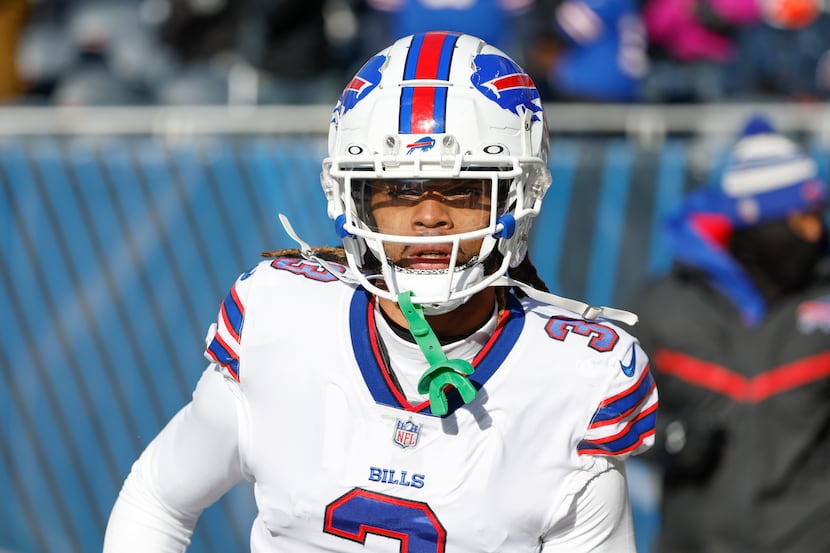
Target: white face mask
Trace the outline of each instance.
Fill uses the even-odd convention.
[[[401,292],[413,292],[412,301],[423,306],[427,314],[432,315],[449,312],[492,283],[507,271],[512,256],[508,255],[493,273],[485,274],[484,264],[496,247],[501,235],[514,227],[504,222],[513,220],[513,216],[504,213],[522,169],[514,167],[506,170],[463,170],[426,179],[416,179],[402,171],[388,172],[402,178],[367,178],[367,171],[337,171],[338,181],[343,183],[344,214],[340,218],[344,245],[348,259],[363,286],[378,296],[395,301]],[[365,269],[374,259],[380,264],[379,274],[367,275]],[[437,212],[424,215],[422,225],[421,210]],[[375,284],[378,277],[384,281],[382,285]]]

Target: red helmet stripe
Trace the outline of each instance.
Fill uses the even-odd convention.
[[[404,134],[444,132],[447,91],[446,87],[419,86],[415,87],[403,87],[401,99],[400,132]],[[410,48],[404,72],[404,80],[421,80],[431,79],[448,80],[453,50],[458,35],[453,33],[439,32],[432,32],[415,37]]]

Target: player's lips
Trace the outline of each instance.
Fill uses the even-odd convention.
[[[414,247],[406,250],[403,257],[397,264],[407,269],[422,270],[437,270],[448,269],[451,257],[451,247],[432,246],[430,247]]]

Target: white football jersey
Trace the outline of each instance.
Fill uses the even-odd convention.
[[[409,402],[392,374],[377,332],[378,315],[373,297],[362,289],[346,285],[316,264],[288,257],[264,261],[238,279],[223,304],[207,354],[235,380],[246,415],[240,422],[240,458],[244,473],[253,480],[259,513],[252,530],[251,547],[254,553],[368,552],[463,553],[538,551],[567,521],[571,499],[611,463],[651,446],[658,398],[644,352],[626,331],[609,322],[584,320],[573,313],[526,298],[520,301],[511,294],[492,334],[472,360],[475,370],[469,378],[478,390],[476,398],[466,405],[450,394],[450,413],[442,417],[431,414],[428,400]]]

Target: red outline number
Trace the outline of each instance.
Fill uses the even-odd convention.
[[[559,341],[564,341],[571,332],[581,336],[589,337],[588,346],[597,351],[602,352],[607,352],[613,350],[619,339],[617,332],[612,328],[597,322],[567,317],[553,316],[547,323],[545,329],[547,333],[550,337]]]
[[[425,503],[395,497],[355,488],[345,494],[328,505],[325,512],[324,532],[363,544],[368,534],[374,534],[395,539],[400,542],[399,553],[444,553],[446,543],[446,531],[429,506]]]

